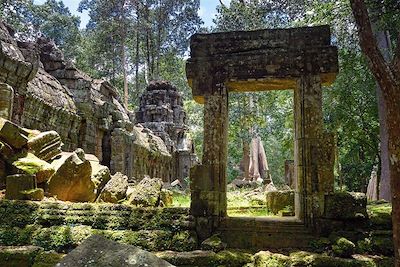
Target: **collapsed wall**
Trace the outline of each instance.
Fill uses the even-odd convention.
[[[80,147],[87,153],[93,154],[98,157],[101,163],[109,167],[112,173],[120,172],[139,180],[145,175],[161,178],[165,181],[170,181],[173,175],[174,161],[163,141],[150,131],[133,124],[133,116],[121,105],[118,93],[107,81],[92,78],[75,67],[73,63],[64,59],[62,52],[58,49],[52,41],[44,38],[39,38],[36,43],[25,42],[17,42],[13,36],[14,31],[0,21],[0,83],[5,83],[11,86],[14,92],[13,97],[12,121],[24,127],[35,129],[42,131],[54,130],[58,132],[64,144],[63,150],[72,151]]]

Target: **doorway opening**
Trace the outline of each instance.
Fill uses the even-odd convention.
[[[229,111],[227,178],[227,216],[232,217],[295,217],[295,198],[296,180],[294,174],[294,100],[293,90],[271,90],[273,91],[239,93],[231,92],[228,99]]]

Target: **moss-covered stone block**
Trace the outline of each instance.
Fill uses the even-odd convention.
[[[27,195],[22,192],[29,190],[35,189],[36,187],[36,180],[35,176],[27,174],[17,174],[15,175],[11,175],[6,177],[6,199],[13,200],[28,200],[26,199]]]
[[[201,243],[201,249],[204,250],[210,250],[216,252],[218,252],[225,249],[227,246],[227,244],[222,241],[220,236],[216,234],[208,238]]]
[[[268,251],[260,251],[253,256],[254,258],[254,266],[257,267],[277,267],[290,266],[291,262],[291,260],[288,256],[276,253],[272,253]]]
[[[42,251],[43,249],[39,247],[33,246],[21,246],[19,247],[0,247],[0,266],[15,267],[30,267],[33,265],[36,255]]]
[[[24,199],[35,201],[39,201],[43,200],[44,196],[44,190],[41,188],[34,188],[36,189],[25,190],[20,192],[23,196],[24,194]]]
[[[333,246],[332,244],[332,249],[335,255],[341,257],[350,257],[355,251],[355,244],[349,240],[343,237],[337,240]]]
[[[366,207],[367,201],[366,197],[364,193],[348,192],[336,192],[325,195],[324,217],[329,219],[342,220],[363,219],[367,218],[367,214]]]
[[[33,266],[31,267],[52,267],[56,266],[56,264],[60,262],[65,255],[66,254],[55,253],[57,252],[51,251],[44,251],[39,253],[37,253],[39,254],[35,257]]]
[[[55,169],[50,164],[43,160],[42,160],[31,153],[27,153],[25,154],[20,154],[15,156],[15,160],[11,164],[18,174],[19,173],[33,175],[36,177],[37,183],[45,182],[50,179],[51,176],[55,173]]]
[[[371,225],[371,228],[376,229],[392,229],[392,206],[390,203],[383,201],[378,201],[376,202],[372,202],[367,205],[367,210],[369,218],[369,221]]]

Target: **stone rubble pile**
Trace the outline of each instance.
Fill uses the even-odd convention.
[[[62,143],[57,132],[53,131],[43,132],[23,128],[6,119],[0,118],[0,190],[5,188],[5,195],[6,199],[27,200],[42,200],[45,196],[52,197],[62,201],[81,202],[91,202],[95,201],[117,203],[127,198],[128,182],[128,177],[118,172],[112,176],[108,167],[101,165],[98,158],[91,154],[87,154],[81,149],[77,149],[73,152],[61,152]],[[140,182],[131,188],[128,203],[138,206],[159,206],[161,203],[163,183],[161,179],[153,179],[146,177]]]

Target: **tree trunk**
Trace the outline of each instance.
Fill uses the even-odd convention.
[[[140,44],[140,31],[139,24],[140,26],[140,21],[141,15],[140,17],[139,1],[137,1],[136,4],[137,19],[136,40],[136,48],[135,53],[136,51],[136,57],[135,62],[136,60],[135,67],[135,84],[136,92],[134,93],[138,94],[139,92],[139,64],[140,56],[139,52]]]
[[[126,61],[125,45],[125,41],[123,38],[122,43],[122,50],[121,55],[122,59],[123,75],[124,101],[124,108],[128,110],[128,102],[129,97],[128,86]]]
[[[386,104],[384,100],[380,86],[377,83],[377,93],[378,111],[380,127],[380,156],[381,160],[380,173],[378,180],[380,181],[379,186],[379,198],[391,202],[390,177],[389,168],[388,143],[388,132],[386,120],[387,118],[387,111]],[[391,51],[390,46],[386,32],[375,30],[375,34],[377,41],[378,46],[386,61],[390,63]],[[377,29],[374,26],[373,29]]]
[[[386,118],[388,138],[387,147],[388,147],[389,165],[390,179],[392,199],[392,213],[393,237],[395,256],[395,266],[400,267],[400,259],[399,255],[400,249],[400,33],[398,37],[397,48],[392,62],[387,62],[378,47],[376,38],[374,38],[368,13],[367,8],[363,0],[350,0],[353,12],[358,29],[361,47],[363,52],[367,57],[369,61],[369,66],[377,81],[381,89],[383,98],[386,105],[387,111]]]

